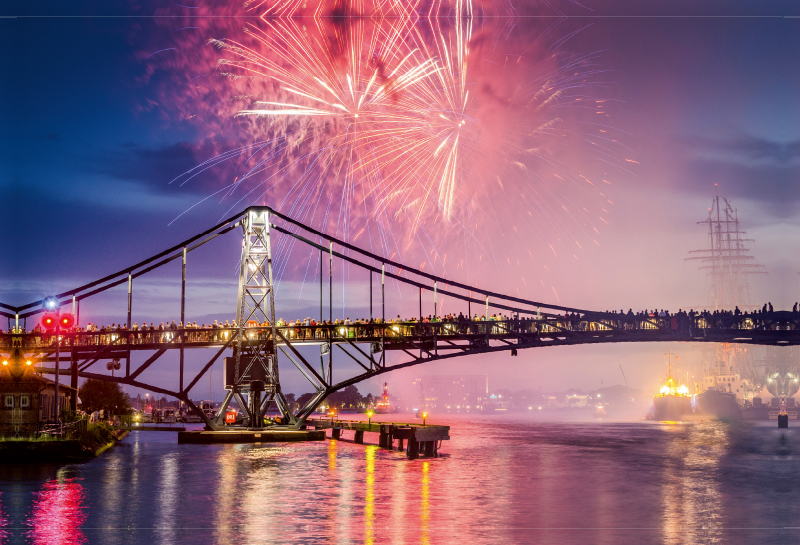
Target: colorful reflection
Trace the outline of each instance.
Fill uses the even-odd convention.
[[[430,479],[429,473],[430,467],[430,463],[425,460],[422,464],[421,495],[420,516],[420,543],[426,545],[430,543],[429,530],[429,523],[430,511],[429,489]]]
[[[336,469],[337,447],[337,440],[330,439],[328,446],[328,462],[329,470],[333,471]]]
[[[26,525],[32,528],[26,532],[27,537],[36,545],[80,545],[88,542],[81,528],[87,517],[84,504],[85,494],[83,487],[74,479],[54,479],[43,484],[42,489],[37,492],[33,492],[34,498]]]
[[[7,517],[3,508],[3,499],[2,492],[0,492],[0,543],[4,543],[8,540],[10,536],[10,532],[6,529],[10,524],[8,517]]]
[[[370,545],[374,542],[375,493],[374,495],[375,477],[375,456],[377,447],[373,446],[366,446],[366,464],[365,481],[366,489],[364,505],[364,524],[365,530],[364,539],[364,543]]]

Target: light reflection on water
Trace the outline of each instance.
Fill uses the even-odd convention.
[[[79,545],[87,543],[87,539],[81,528],[87,517],[84,502],[85,496],[83,488],[77,479],[60,477],[43,483],[39,490],[33,492],[30,512],[25,522],[30,529],[26,532],[26,537],[32,542],[38,545]]]
[[[800,456],[800,431],[775,429],[771,423],[755,425],[717,422],[686,424],[545,423],[521,419],[448,415],[440,418],[454,426],[439,459],[408,461],[402,453],[344,441],[280,445],[178,445],[172,433],[136,432],[95,461],[62,467],[22,466],[0,468],[0,533],[5,516],[11,542],[50,543],[389,543],[639,543],[800,542],[800,532],[782,528],[800,525]]]

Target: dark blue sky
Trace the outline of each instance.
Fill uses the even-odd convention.
[[[768,299],[788,307],[797,299],[800,246],[797,240],[800,166],[800,18],[800,6],[795,2],[671,2],[602,2],[589,0],[582,7],[566,1],[557,6],[577,18],[566,21],[563,28],[584,29],[567,43],[575,51],[599,51],[613,105],[613,123],[636,162],[629,175],[618,175],[613,191],[615,208],[601,245],[578,263],[565,261],[556,272],[561,302],[584,307],[669,307],[701,304],[705,294],[701,275],[682,263],[687,251],[703,244],[704,234],[693,222],[703,219],[716,182],[738,207],[746,228],[756,239],[753,252],[771,273],[753,288],[755,300]],[[0,61],[0,300],[18,305],[119,269],[213,225],[227,211],[229,204],[209,203],[168,226],[173,219],[208,193],[209,183],[179,187],[167,183],[202,160],[194,147],[207,136],[199,124],[185,121],[158,100],[159,93],[171,84],[171,75],[160,70],[148,79],[142,52],[172,45],[163,23],[148,16],[160,10],[173,10],[176,15],[192,14],[171,2],[103,2],[5,2],[0,14],[20,17],[0,19],[4,46]],[[193,264],[194,279],[235,281],[232,265],[239,249],[233,244]],[[532,33],[550,20],[522,17],[516,31]],[[530,298],[553,299],[547,291],[529,290]],[[581,381],[581,369],[562,381]],[[490,283],[492,270],[479,277]],[[523,16],[529,8],[516,6]]]

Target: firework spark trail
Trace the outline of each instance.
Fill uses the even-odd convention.
[[[247,91],[226,101],[249,99],[251,104],[240,108],[230,117],[248,122],[256,142],[220,153],[180,177],[181,185],[229,160],[242,160],[246,169],[223,191],[226,199],[237,194],[236,203],[265,201],[301,221],[350,242],[360,239],[375,253],[393,254],[422,253],[423,262],[447,277],[447,267],[436,249],[448,232],[471,239],[473,257],[496,264],[505,263],[495,245],[507,235],[533,241],[549,254],[556,239],[582,246],[578,239],[599,235],[596,209],[607,200],[594,184],[597,176],[578,170],[569,159],[555,155],[550,148],[568,137],[587,146],[588,155],[609,166],[620,167],[614,153],[615,139],[568,128],[571,112],[600,110],[590,92],[604,83],[595,78],[604,72],[596,63],[598,52],[572,56],[553,51],[559,44],[552,44],[543,61],[537,61],[530,44],[519,54],[494,62],[494,45],[474,41],[474,9],[472,0],[434,1],[420,14],[418,4],[387,0],[336,2],[332,18],[321,2],[312,17],[295,17],[302,2],[287,0],[273,4],[257,3],[248,8],[251,13],[266,9],[258,22],[247,22],[243,39],[222,38],[207,41],[221,51],[216,73],[228,77],[232,87],[245,84]],[[496,66],[493,97],[477,81],[488,62]],[[279,238],[278,278],[287,272],[292,245]],[[535,265],[543,256],[529,252]],[[586,209],[587,197],[596,204]],[[542,34],[553,33],[553,23]],[[506,24],[501,33],[511,36]],[[492,101],[501,105],[486,109]]]

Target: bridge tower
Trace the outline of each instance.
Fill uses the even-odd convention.
[[[281,391],[277,356],[275,352],[276,326],[269,208],[250,208],[241,221],[243,236],[239,281],[239,288],[236,317],[237,333],[233,357],[226,359],[225,385],[229,392],[225,406],[234,396],[247,414],[250,427],[263,428],[263,417],[273,400],[283,415],[285,422],[293,422],[293,417],[286,399]],[[259,330],[248,329],[248,326],[264,326]],[[246,402],[242,395],[248,396]]]

